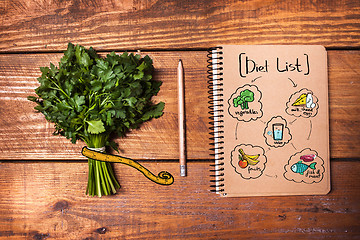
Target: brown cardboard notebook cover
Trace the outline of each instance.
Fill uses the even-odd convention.
[[[209,51],[209,63],[211,103],[210,107],[213,111],[215,166],[215,191],[221,195],[229,197],[238,196],[302,195],[327,194],[330,190],[329,133],[328,100],[327,56],[325,48],[321,46],[297,45],[275,45],[243,46],[226,45],[214,48]]]

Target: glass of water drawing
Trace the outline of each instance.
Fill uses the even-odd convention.
[[[283,131],[284,125],[281,123],[274,123],[276,124],[272,124],[273,134],[274,141],[275,140],[282,140],[283,138]]]

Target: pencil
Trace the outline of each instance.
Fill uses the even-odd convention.
[[[183,65],[181,59],[179,59],[179,62],[177,70],[178,80],[178,112],[179,118],[178,116],[179,134],[179,150],[180,172],[180,176],[186,176],[186,166],[185,145],[185,123],[184,116],[185,118],[184,99],[184,72]]]

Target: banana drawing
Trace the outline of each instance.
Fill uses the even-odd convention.
[[[256,160],[260,157],[260,154],[255,155],[251,155],[245,154],[245,153],[242,148],[240,150],[239,148],[239,153],[240,153],[243,160],[247,161],[249,165],[256,165],[259,161],[260,160]]]
[[[132,167],[143,173],[143,175],[152,181],[158,184],[165,185],[170,185],[174,182],[174,178],[173,177],[170,173],[166,171],[162,171],[156,176],[147,169],[137,162],[128,158],[123,157],[115,155],[107,154],[91,150],[86,147],[83,147],[82,151],[82,155],[89,158],[100,161],[112,162],[117,163],[121,163]]]

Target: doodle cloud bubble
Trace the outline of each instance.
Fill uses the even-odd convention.
[[[307,118],[316,116],[319,106],[318,102],[318,98],[314,95],[312,91],[305,88],[303,88],[290,96],[289,100],[286,104],[286,108],[285,110],[287,114],[297,117],[300,117]]]
[[[285,171],[284,175],[285,179],[299,183],[303,182],[309,184],[316,183],[320,182],[323,178],[325,170],[324,166],[324,162],[322,158],[318,154],[315,150],[311,150],[310,148],[306,148],[301,151],[296,153],[290,157],[287,164],[284,167]],[[304,161],[303,158],[305,156],[312,156],[313,160],[308,161]]]
[[[234,168],[236,173],[237,173],[243,178],[248,180],[251,179],[255,179],[261,176],[266,167],[267,159],[265,155],[265,151],[262,147],[258,146],[254,146],[250,144],[240,144],[242,145],[237,145],[231,153],[231,164]],[[244,155],[251,156],[249,157],[259,155],[255,162],[251,162],[251,161],[248,162],[244,165],[240,166],[240,160],[244,160],[241,155],[241,150]]]
[[[234,118],[238,120],[247,122],[261,118],[263,114],[262,109],[262,103],[260,102],[262,95],[257,86],[247,84],[241,87],[240,87],[233,93],[228,101],[229,106],[228,109],[228,113]]]
[[[290,132],[290,130],[287,126],[287,123],[285,119],[280,116],[278,116],[271,118],[271,119],[267,124],[264,130],[263,137],[264,135],[266,144],[272,147],[281,147],[288,143],[292,138],[292,136]]]

